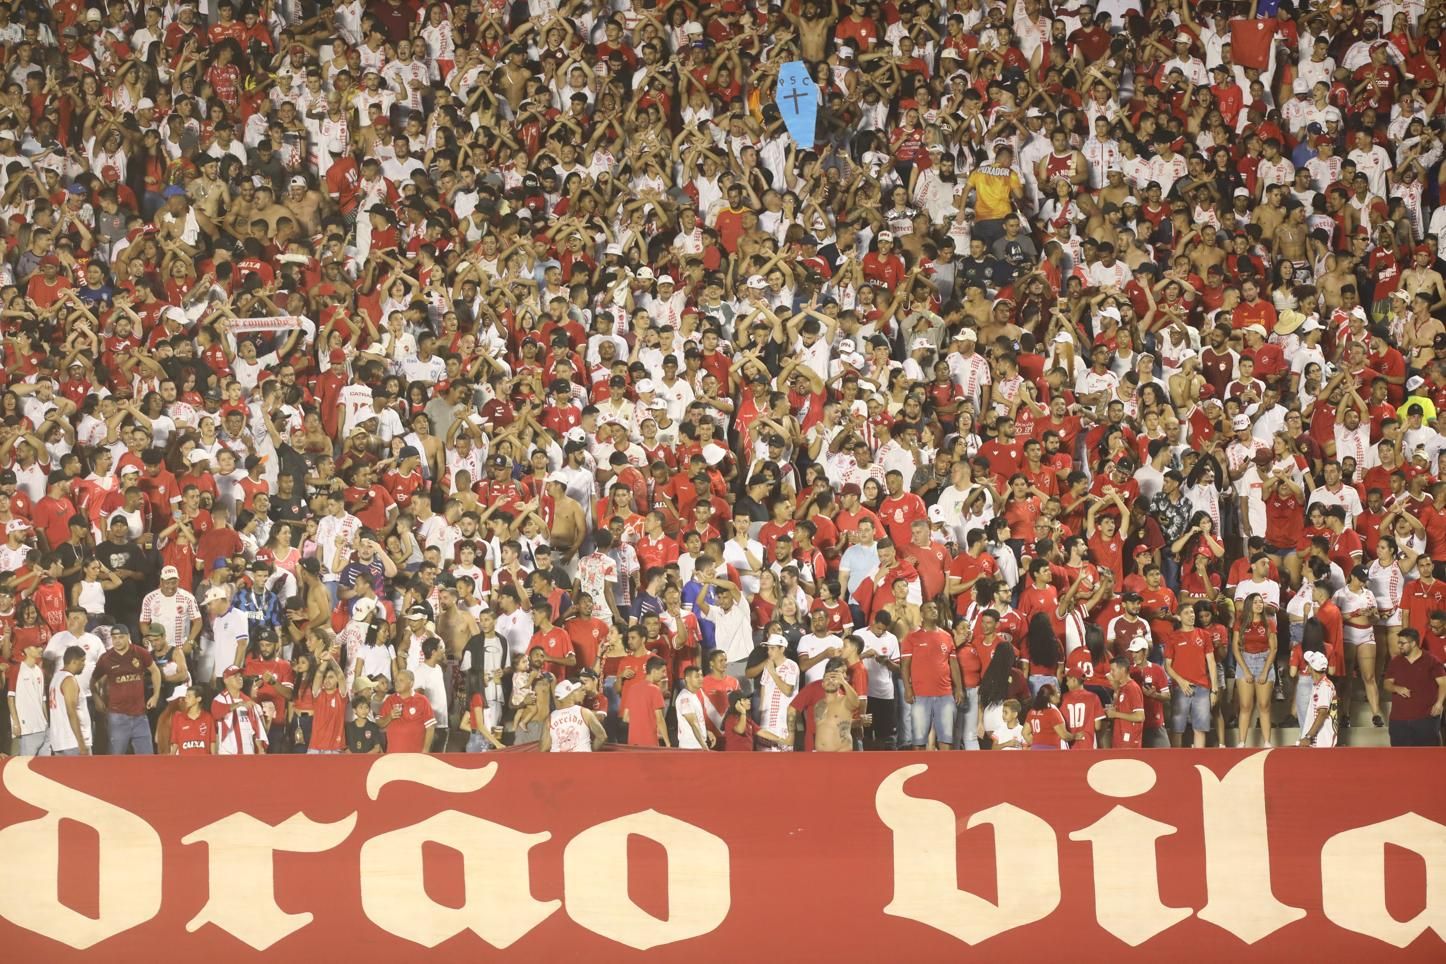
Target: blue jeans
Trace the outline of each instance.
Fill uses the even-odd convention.
[[[952,745],[956,712],[957,708],[952,696],[916,696],[911,708],[913,730],[912,737],[912,746],[919,747],[926,745],[929,733],[931,729],[935,732],[937,744]]]
[[[906,748],[914,745],[913,734],[914,728],[913,723],[912,706],[904,702],[904,690],[901,678],[895,676],[895,704],[899,716],[897,742],[898,748]]]
[[[1180,687],[1172,687],[1172,700],[1170,724],[1169,729],[1176,733],[1184,733],[1187,727],[1198,733],[1210,733],[1212,716],[1209,685],[1196,684],[1188,697]]]
[[[957,749],[970,750],[979,750],[977,731],[981,710],[978,687],[966,688],[966,702],[962,712],[957,714],[956,739],[954,745]]]
[[[482,735],[474,732],[469,734],[467,743],[465,748],[465,752],[470,753],[477,753],[489,751],[493,749],[492,744]]]
[[[107,712],[109,739],[109,751],[111,755],[125,755],[128,749],[139,755],[146,754],[154,754],[154,746],[149,726],[149,721],[146,715],[133,716],[112,712]]]
[[[20,756],[39,756],[50,755],[49,738],[49,729],[33,733],[20,735],[18,739]]]
[[[1299,726],[1303,733],[1308,731],[1313,718],[1310,708],[1315,683],[1308,672],[1302,672],[1297,679],[1295,694],[1295,710]]]

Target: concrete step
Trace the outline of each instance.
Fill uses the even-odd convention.
[[[1390,745],[1387,728],[1376,728],[1367,721],[1366,726],[1347,727],[1341,733],[1337,745],[1357,747],[1386,747]],[[1277,747],[1293,747],[1299,742],[1301,730],[1295,726],[1272,727],[1270,745]],[[1234,747],[1241,746],[1238,730],[1232,727],[1226,730],[1227,745]],[[1261,735],[1257,726],[1250,734],[1249,747],[1257,747],[1261,746]]]
[[[1341,728],[1339,744],[1343,746],[1382,747],[1390,745],[1387,727],[1375,727],[1363,684],[1357,679],[1351,683],[1348,725]],[[1272,732],[1271,746],[1294,746],[1299,740],[1301,731],[1294,717],[1294,700],[1276,700],[1271,703]],[[1229,746],[1240,746],[1238,727],[1226,726],[1226,736]],[[1389,719],[1390,698],[1382,686],[1380,691],[1383,718]],[[1250,732],[1249,746],[1261,746],[1261,735],[1258,724]]]

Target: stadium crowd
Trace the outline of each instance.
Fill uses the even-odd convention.
[[[1205,0],[788,0],[781,4],[673,0],[20,2],[0,5],[0,328],[6,351],[0,409],[0,651],[9,667],[0,746],[22,754],[592,750],[611,744],[729,750],[1265,745],[1289,718],[1304,746],[1348,744],[1352,699],[1399,745],[1439,744],[1446,689],[1446,442],[1436,418],[1446,399],[1443,10],[1438,0]],[[817,87],[816,142],[796,144],[775,99],[781,65],[802,60]]]

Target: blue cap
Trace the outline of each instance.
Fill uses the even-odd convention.
[[[82,196],[89,194],[87,188],[83,185],[79,183],[72,183],[67,187],[67,191],[72,194]]]
[[[186,190],[182,187],[178,185],[170,185],[165,188],[162,193],[163,197],[168,199],[174,197],[183,197],[187,196]]]

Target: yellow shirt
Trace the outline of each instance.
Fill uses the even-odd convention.
[[[974,190],[976,196],[975,207],[975,218],[980,221],[1001,219],[1013,212],[1012,192],[1023,187],[1020,177],[1011,169],[987,165],[974,170],[967,179],[966,188]]]
[[[1398,408],[1397,413],[1400,420],[1404,423],[1407,418],[1407,411],[1411,405],[1420,405],[1423,413],[1423,424],[1428,423],[1436,418],[1437,413],[1432,399],[1419,395],[1410,395]]]

